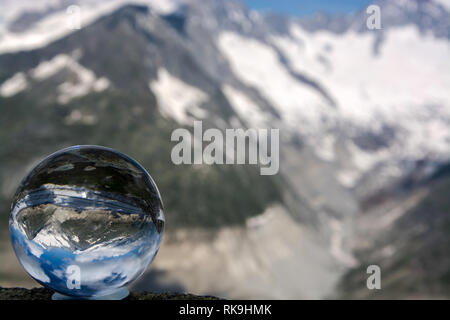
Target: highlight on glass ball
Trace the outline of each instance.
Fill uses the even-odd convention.
[[[162,202],[157,186],[145,169],[134,160],[124,154],[105,147],[93,146],[73,146],[59,151],[49,156],[32,169],[21,183],[14,197],[9,225],[13,247],[20,262],[28,274],[44,286],[57,291],[53,299],[76,298],[91,298],[120,299],[129,295],[126,286],[142,275],[157,254],[162,238],[165,223]]]

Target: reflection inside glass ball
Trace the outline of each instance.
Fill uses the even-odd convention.
[[[59,151],[49,156],[36,166],[21,183],[14,197],[10,221],[10,229],[13,247],[20,262],[26,271],[41,284],[65,295],[86,297],[93,296],[103,296],[111,294],[135,280],[145,271],[154,258],[159,248],[164,228],[164,218],[161,199],[158,189],[150,176],[137,162],[122,153],[106,148],[94,146],[76,146]]]

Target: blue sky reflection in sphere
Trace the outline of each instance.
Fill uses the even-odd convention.
[[[10,229],[13,246],[17,256],[24,269],[36,280],[43,285],[65,295],[86,297],[109,295],[137,279],[147,268],[154,258],[159,248],[164,228],[164,218],[161,199],[158,189],[150,176],[137,162],[125,155],[110,149],[94,146],[76,146],[59,151],[49,156],[36,166],[21,183],[14,197],[10,221]]]

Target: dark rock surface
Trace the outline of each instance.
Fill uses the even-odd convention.
[[[51,290],[43,287],[30,289],[20,288],[0,288],[0,300],[50,300],[54,292]],[[141,292],[137,293],[131,292],[129,296],[125,300],[217,300],[217,297],[209,296],[199,296],[191,294],[175,293],[159,293]]]

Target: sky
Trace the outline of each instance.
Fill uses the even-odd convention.
[[[332,13],[348,13],[365,7],[374,1],[366,0],[245,0],[245,1],[249,7],[258,10],[279,12],[291,15],[300,16],[306,16],[318,11]]]

